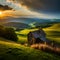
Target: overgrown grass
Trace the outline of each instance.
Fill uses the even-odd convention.
[[[5,39],[0,38],[0,60],[60,60],[60,56],[53,53],[48,53],[48,52],[45,52],[40,50],[37,50],[29,47],[27,46],[21,45],[21,44],[27,43],[27,35],[30,31],[33,31],[37,29],[26,29],[19,32],[16,32],[18,35],[17,35],[19,39],[18,42],[20,42],[21,44],[19,44],[15,42],[9,41]],[[47,38],[58,42],[60,42],[60,38],[58,34],[59,34],[60,30],[59,29],[55,29],[53,28],[54,26],[50,28],[47,28],[43,30],[46,32],[47,36]],[[57,31],[57,32],[54,32],[54,31]],[[54,38],[54,36],[57,38]],[[57,34],[58,33],[58,34]],[[58,36],[57,36],[58,35]]]
[[[38,50],[36,50],[32,48],[23,46],[19,44],[10,42],[2,41],[0,41],[0,60],[34,60],[32,59],[37,60],[60,60],[60,56],[53,54],[45,52]]]

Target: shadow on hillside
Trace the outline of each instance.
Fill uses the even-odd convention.
[[[49,31],[48,33],[50,34],[47,36],[56,37],[60,37],[60,32],[58,31]]]

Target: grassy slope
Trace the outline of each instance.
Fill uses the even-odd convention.
[[[6,40],[6,41],[4,41],[5,39],[0,38],[0,60],[33,60],[34,59],[34,60],[60,60],[60,56],[57,56],[58,55],[52,54],[52,53],[43,52],[44,51],[36,50],[36,49],[32,49],[32,48],[26,47],[19,44],[17,43]],[[58,29],[59,27],[57,29],[55,28],[57,25],[55,25],[49,28],[44,29],[46,31],[46,34],[48,32],[47,37],[50,38],[53,40],[54,39],[55,40],[52,36],[52,34],[51,31],[57,31],[60,32],[59,29]],[[20,32],[19,32],[19,34],[22,34],[20,36],[18,36],[21,39],[20,42],[27,42],[27,39],[26,36],[29,31],[32,31],[32,29],[31,30],[30,29],[29,30],[27,29]],[[57,41],[60,41],[60,40],[57,40]],[[34,31],[35,29],[33,29]],[[54,26],[55,26],[55,27]],[[17,33],[18,33],[18,32]],[[58,37],[57,37],[58,38]],[[60,38],[59,38],[60,39]]]
[[[60,23],[58,24],[56,24],[51,27],[44,29],[47,35],[47,39],[48,37],[49,39],[57,42],[60,43]]]
[[[54,55],[56,54],[47,53],[42,51],[36,50],[35,49],[23,46],[14,42],[8,41],[4,41],[0,40],[0,60],[34,60],[32,59],[37,60],[49,60],[47,59],[52,60],[59,60],[60,58],[60,56]]]
[[[46,32],[47,38],[53,41],[59,42],[60,44],[60,27],[59,29],[60,23],[58,24],[56,24],[51,27],[46,28],[42,29]],[[26,37],[29,32],[32,31],[37,30],[38,29],[27,29],[17,32],[16,33],[18,34],[19,40],[21,43],[27,42],[27,37]]]

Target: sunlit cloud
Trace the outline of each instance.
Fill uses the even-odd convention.
[[[31,8],[30,10],[30,7],[28,6],[23,4],[23,1],[27,2],[26,1],[30,2],[28,3],[33,3],[31,2],[35,0],[25,0],[27,1],[23,0],[22,2],[22,0],[17,1],[19,0],[2,0],[4,1],[0,2],[0,4],[6,5],[7,5],[12,8],[14,9],[7,11],[9,10],[5,11],[4,12],[5,17],[6,16],[19,17],[24,17],[35,18],[33,17],[38,18],[46,18],[51,19],[60,18],[59,16],[60,16],[60,15],[55,15],[42,13],[43,12],[39,12],[32,10],[31,11],[32,7]],[[37,0],[34,2],[39,1]],[[5,4],[3,4],[3,3],[4,3]]]

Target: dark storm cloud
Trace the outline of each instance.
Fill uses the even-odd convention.
[[[60,0],[15,0],[15,1],[19,1],[21,4],[26,6],[30,8],[36,10],[34,9],[41,11],[56,12],[60,12]],[[13,1],[14,1],[14,0],[13,0]]]
[[[4,10],[2,11],[7,10],[12,10],[12,8],[7,5],[1,5],[0,3],[0,10]]]

